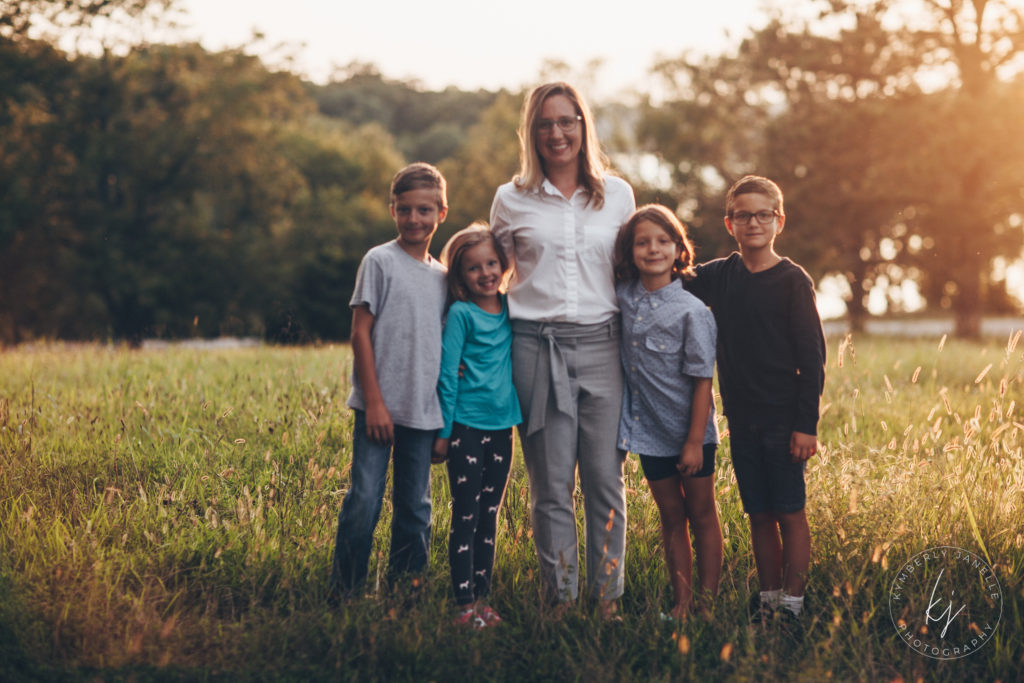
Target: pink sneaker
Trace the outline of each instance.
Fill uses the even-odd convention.
[[[485,622],[486,626],[491,627],[499,625],[503,621],[499,614],[489,606],[484,605],[477,610],[478,616]]]
[[[487,622],[471,608],[459,612],[453,621],[453,625],[461,627],[470,627],[478,630],[488,626]]]

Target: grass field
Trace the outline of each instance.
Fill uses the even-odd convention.
[[[538,615],[538,583],[528,520],[526,479],[518,453],[500,522],[493,604],[507,621],[499,628],[477,633],[452,628],[446,549],[449,498],[442,468],[434,468],[434,521],[431,562],[418,600],[409,602],[406,587],[382,584],[383,555],[371,559],[371,597],[340,608],[327,608],[324,594],[337,517],[348,480],[351,413],[345,406],[350,356],[348,347],[138,351],[99,345],[30,347],[0,351],[0,680],[27,680],[723,680],[1014,681],[1024,669],[1024,347],[1018,335],[985,343],[873,338],[830,341],[828,373],[819,438],[824,446],[807,470],[813,549],[803,639],[795,642],[775,628],[751,628],[745,606],[756,585],[747,530],[725,446],[720,450],[716,486],[725,539],[724,580],[711,617],[674,628],[657,617],[669,602],[656,510],[633,455],[627,462],[629,531],[623,623],[600,622],[585,602],[559,623]],[[889,615],[890,588],[901,565],[923,549],[953,545],[988,559],[1000,583],[1003,614],[988,643],[968,656],[944,662],[919,654],[899,638]],[[385,551],[389,510],[386,502],[376,548]]]

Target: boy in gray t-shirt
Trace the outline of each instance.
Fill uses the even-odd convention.
[[[351,483],[340,512],[329,590],[332,600],[356,594],[365,579],[374,532],[380,514],[389,460],[393,459],[393,513],[388,575],[391,579],[402,572],[422,570],[426,566],[431,517],[430,453],[436,433],[444,425],[436,392],[440,367],[442,320],[445,302],[445,268],[428,253],[430,240],[447,214],[446,183],[439,171],[429,164],[415,163],[401,170],[392,181],[389,206],[399,237],[368,251],[359,267],[351,305],[353,312],[351,342],[354,355],[352,389],[346,405],[354,409]]]

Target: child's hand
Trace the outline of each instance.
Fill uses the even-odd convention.
[[[366,423],[367,435],[371,441],[382,445],[386,445],[392,443],[394,439],[394,426],[390,413],[382,402],[376,405],[372,404],[367,406],[366,411]]]
[[[791,454],[793,458],[793,462],[802,462],[806,461],[811,457],[816,454],[818,445],[816,436],[794,431],[791,436],[790,445]]]
[[[441,438],[436,438],[432,448],[431,461],[432,464],[440,464],[446,461],[450,442],[450,438]]]
[[[684,446],[680,456],[677,468],[681,475],[686,476],[691,476],[697,473],[701,468],[703,464],[703,444],[690,444],[688,441]]]

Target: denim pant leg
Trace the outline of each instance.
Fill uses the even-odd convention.
[[[430,452],[437,430],[422,430],[396,426],[395,431],[393,482],[393,508],[392,531],[388,571],[389,579],[403,572],[420,572],[427,564],[431,524]]]
[[[392,446],[375,443],[367,437],[365,412],[356,409],[353,432],[351,483],[339,514],[336,541],[329,586],[331,593],[351,593],[361,586],[367,574],[369,556],[372,545],[374,531],[379,518]]]

